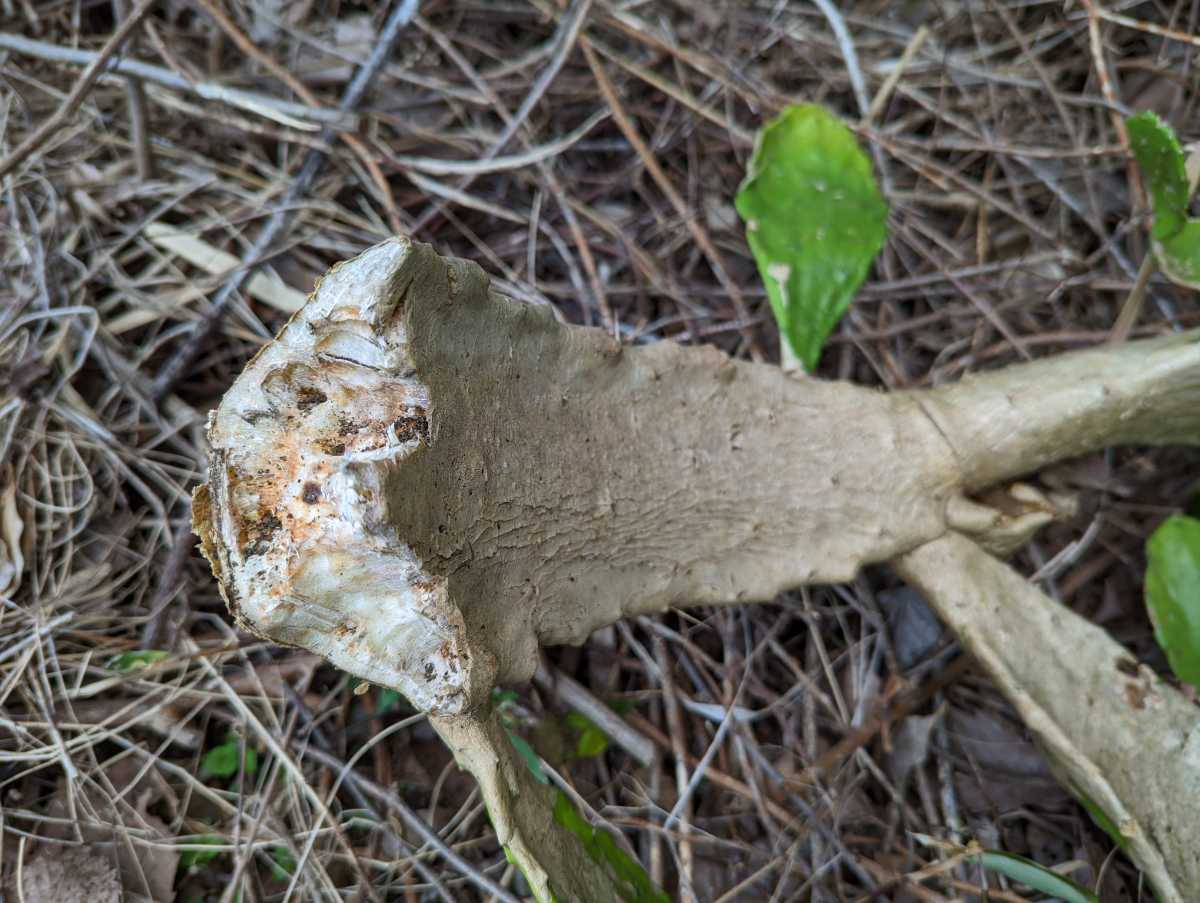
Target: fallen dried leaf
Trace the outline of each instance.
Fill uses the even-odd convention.
[[[16,506],[16,486],[14,482],[8,482],[0,491],[0,595],[12,596],[19,587],[24,569],[24,559],[21,547],[21,539],[24,526]]]
[[[154,244],[183,258],[193,265],[213,275],[225,275],[243,265],[243,261],[234,255],[222,250],[184,231],[160,222],[148,223],[142,233]],[[305,294],[284,284],[277,276],[265,270],[260,270],[247,280],[245,290],[260,301],[287,313],[293,313],[300,309],[306,299]]]

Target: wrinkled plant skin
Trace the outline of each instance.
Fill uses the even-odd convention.
[[[1062,782],[1079,797],[1100,808],[1121,834],[1122,843],[1164,900],[1194,901],[1200,888],[1200,849],[1196,841],[1200,827],[1200,713],[1192,702],[1131,657],[1108,633],[1051,599],[1011,569],[959,535],[952,532],[897,559],[896,567],[903,577],[920,590],[1017,709]]]
[[[398,237],[330,270],[306,305],[246,368],[210,420],[210,483],[196,492],[193,521],[231,609],[240,624],[270,639],[315,650],[354,675],[397,689],[432,716],[467,719],[454,735],[492,737],[485,706],[494,685],[531,677],[540,644],[582,642],[592,630],[623,617],[687,605],[763,601],[799,584],[845,581],[865,564],[900,558],[957,531],[981,540],[1045,523],[1047,513],[999,514],[964,495],[1069,457],[1118,443],[1200,443],[1200,344],[1195,333],[1066,355],[968,378],[950,387],[890,394],[733,360],[717,349],[664,342],[627,348],[598,330],[561,324],[551,310],[499,296],[479,267]],[[1153,875],[1195,876],[1167,863]]]

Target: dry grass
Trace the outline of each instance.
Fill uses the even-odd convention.
[[[788,101],[818,100],[843,114],[873,151],[891,208],[890,240],[859,300],[826,350],[822,375],[893,388],[933,384],[979,369],[1107,340],[1145,256],[1145,204],[1123,143],[1122,115],[1151,107],[1196,139],[1195,3],[1127,3],[1110,11],[1180,33],[1166,37],[1112,21],[1097,4],[971,0],[844,3],[831,20],[817,4],[575,1],[425,2],[349,118],[332,115],[388,13],[372,4],[218,0],[158,1],[109,59],[144,61],[160,72],[82,82],[85,64],[144,3],[0,0],[0,31],[42,42],[33,52],[0,49],[0,161],[4,240],[0,250],[0,511],[7,558],[0,560],[0,864],[7,879],[68,843],[120,858],[127,891],[160,900],[485,899],[481,879],[520,893],[474,792],[420,718],[319,661],[235,633],[188,533],[188,491],[204,474],[203,420],[242,365],[282,322],[293,292],[242,293],[163,243],[166,226],[267,270],[302,293],[325,268],[398,230],[480,263],[507,293],[556,305],[568,319],[617,330],[627,342],[711,342],[742,358],[772,359],[778,339],[731,203],[759,124]],[[613,747],[599,757],[570,761],[563,702],[551,684],[521,690],[513,712],[559,775],[631,843],[656,880],[683,900],[923,900],[1023,898],[966,866],[909,883],[941,854],[913,836],[980,840],[1069,870],[1112,900],[1149,898],[1130,866],[1056,785],[1010,712],[947,638],[908,662],[891,574],[878,569],[845,586],[789,594],[768,607],[679,613],[604,630],[583,648],[549,650],[550,667],[575,677],[595,697],[632,706],[626,721],[658,751],[650,768]],[[1140,605],[1140,548],[1148,532],[1194,484],[1195,455],[1131,450],[1077,461],[1042,478],[1092,499],[1085,520],[1047,532],[1022,555],[1029,574],[1082,534],[1088,540],[1042,584],[1159,665]],[[1154,277],[1134,336],[1200,324],[1195,297]],[[238,776],[213,777],[201,762],[230,736],[242,751]],[[204,95],[205,84],[252,94],[237,105]],[[168,654],[140,669],[118,656],[150,648]],[[325,152],[310,181],[297,175],[311,149]],[[17,524],[24,565],[8,580]],[[441,836],[439,852],[413,826],[421,820]],[[219,854],[188,864],[187,850]]]

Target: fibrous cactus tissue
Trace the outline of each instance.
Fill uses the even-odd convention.
[[[394,238],[333,269],[321,280],[308,303],[249,364],[210,419],[209,484],[197,491],[193,519],[232,611],[242,625],[272,640],[312,649],[353,674],[401,691],[420,709],[437,714],[461,713],[483,702],[496,682],[529,679],[541,643],[581,642],[598,625],[673,605],[767,600],[795,583],[849,579],[863,562],[887,558],[943,531],[945,499],[957,480],[952,450],[912,399],[842,384],[795,380],[777,368],[734,361],[713,347],[688,348],[671,342],[626,349],[600,330],[563,325],[548,309],[498,296],[475,264],[440,257],[428,246]]]
[[[446,600],[446,579],[427,573],[388,518],[387,476],[428,437],[429,397],[408,359],[402,305],[414,275],[402,266],[409,246],[395,241],[329,272],[320,282],[310,301],[252,361],[211,417],[209,483],[197,492],[194,519],[230,608],[240,624],[272,640],[311,649],[351,673],[402,692],[424,711],[455,711],[471,696],[473,675],[461,614]]]
[[[193,525],[238,623],[267,638],[315,651],[352,674],[403,693],[432,723],[478,780],[498,837],[545,900],[554,881],[594,888],[604,881],[581,845],[547,826],[543,793],[517,761],[488,705],[494,687],[531,678],[541,645],[582,642],[590,632],[623,617],[688,605],[767,601],[795,585],[849,580],[866,563],[891,561],[926,597],[1027,720],[1071,786],[1120,824],[1130,852],[1166,901],[1183,901],[1200,876],[1188,825],[1195,795],[1165,793],[1162,786],[1195,787],[1200,733],[1193,704],[1168,685],[1157,685],[1154,706],[1131,707],[1123,647],[998,561],[1047,521],[1070,514],[1070,503],[1009,482],[1060,460],[1118,444],[1200,444],[1200,342],[1194,332],[1045,358],[926,390],[885,393],[732,359],[715,348],[664,341],[629,348],[600,330],[563,324],[550,309],[495,293],[482,269],[397,237],[331,269],[283,331],[251,361],[210,418],[209,482],[194,495]],[[1147,745],[1173,752],[1143,767]],[[1061,649],[1087,647],[1087,657],[1061,657]]]
[[[1200,393],[1197,342],[1188,335],[1062,356],[989,373],[933,390],[891,393],[788,374],[775,366],[735,361],[715,348],[666,342],[625,347],[600,330],[561,324],[550,309],[498,295],[474,263],[442,257],[427,245],[395,237],[333,268],[276,338],[252,359],[210,419],[209,484],[197,490],[193,522],[238,622],[267,638],[316,651],[355,676],[402,691],[416,707],[434,714],[458,714],[483,704],[497,682],[526,681],[536,669],[538,645],[582,642],[591,631],[622,617],[687,605],[764,601],[795,585],[849,580],[862,565],[894,558],[953,529],[982,540],[1014,524],[965,496],[1064,458],[1115,443],[1187,441]]]

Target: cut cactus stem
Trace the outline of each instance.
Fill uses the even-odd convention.
[[[333,268],[279,335],[250,362],[210,419],[209,483],[195,493],[194,524],[237,622],[265,638],[315,651],[355,676],[399,691],[424,712],[449,716],[482,709],[495,685],[530,679],[540,644],[576,643],[619,618],[688,605],[766,601],[797,585],[846,581],[864,565],[896,558],[955,529],[982,539],[994,522],[963,503],[963,494],[1034,471],[1063,458],[1118,443],[1200,442],[1200,344],[1195,333],[1071,354],[982,374],[935,390],[892,393],[787,374],[778,367],[735,361],[713,347],[685,347],[670,341],[624,348],[601,330],[561,324],[549,309],[498,295],[475,264],[441,257],[428,246],[397,237]]]

